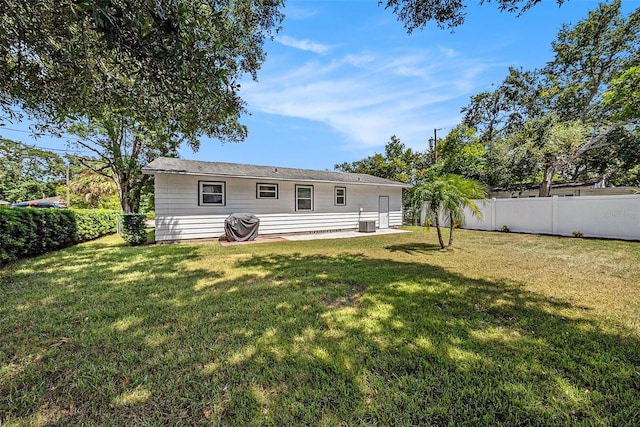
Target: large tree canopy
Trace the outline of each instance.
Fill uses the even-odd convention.
[[[139,212],[143,193],[148,190],[152,183],[152,176],[142,174],[141,167],[160,156],[177,156],[177,150],[180,144],[180,138],[168,131],[163,121],[147,122],[106,109],[90,120],[76,120],[67,127],[68,131],[81,138],[70,143],[92,152],[101,162],[96,163],[93,158],[78,157],[78,161],[88,169],[113,181],[117,189],[123,212]]]
[[[91,117],[101,113],[105,105],[123,115],[147,122],[161,120],[197,148],[199,136],[206,134],[223,140],[238,141],[245,137],[246,129],[237,121],[244,110],[244,103],[238,95],[240,77],[247,73],[254,77],[265,57],[263,42],[279,24],[283,16],[280,11],[283,0],[252,1],[176,0],[0,0],[0,108],[5,118],[16,116],[16,107],[45,120],[76,115]]]
[[[454,28],[464,23],[465,15],[465,9],[470,2],[462,0],[379,0],[380,4],[393,11],[404,25],[408,32],[425,27],[430,22],[434,22],[439,28]],[[542,0],[493,0],[501,11],[515,12],[519,14],[523,13]],[[491,3],[491,0],[476,0],[480,4]],[[563,4],[566,0],[555,0],[559,5]]]
[[[22,1],[0,0],[0,120],[14,118],[20,110],[59,130],[70,132],[82,138],[77,144],[97,155],[106,167],[95,171],[114,181],[119,193],[122,208],[125,212],[138,211],[142,192],[151,179],[141,174],[141,166],[156,155],[176,155],[177,146],[186,141],[195,151],[199,148],[200,137],[206,135],[224,141],[242,141],[248,130],[238,121],[245,110],[245,102],[239,97],[240,80],[247,73],[254,78],[265,57],[263,42],[281,23],[283,0],[26,0]],[[88,168],[96,162],[85,161]]]
[[[386,145],[384,153],[377,153],[364,159],[350,163],[346,162],[334,165],[334,169],[345,172],[358,173],[363,173],[401,182],[414,184],[420,180],[420,175],[429,164],[429,159],[426,153],[417,152],[407,147],[394,135]]]
[[[538,159],[537,168],[541,178],[540,196],[548,196],[555,174],[569,168],[590,151],[622,143],[630,134],[622,129],[636,126],[640,121],[637,104],[633,97],[636,92],[637,68],[640,63],[640,8],[626,16],[622,15],[620,0],[601,4],[584,19],[574,26],[564,25],[552,45],[555,58],[540,70],[524,71],[512,68],[505,81],[492,92],[485,92],[472,97],[470,105],[463,109],[464,123],[477,129],[483,142],[489,147],[510,145],[514,154],[526,152],[529,159]]]

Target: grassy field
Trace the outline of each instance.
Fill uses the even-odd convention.
[[[0,424],[25,425],[537,425],[632,426],[640,421],[640,243],[481,232],[459,230],[454,251],[439,251],[434,231],[416,229],[411,233],[345,239],[271,243],[222,247],[217,242],[129,247],[116,235],[0,269]]]

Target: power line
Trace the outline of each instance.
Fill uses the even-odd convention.
[[[33,132],[19,129],[10,128],[2,126],[0,129],[12,131],[26,133],[31,133]]]
[[[24,146],[31,148],[36,148],[44,151],[59,152],[67,154],[68,153],[75,154],[79,154],[88,153],[91,151],[89,150],[82,150],[64,149],[60,149],[52,148],[41,146],[34,144],[27,144],[23,142],[19,141],[15,141],[17,142]]]
[[[47,151],[76,154],[90,153],[90,150],[84,149],[59,149],[46,147],[35,144],[29,144],[22,141],[14,141],[31,148],[36,148]],[[6,130],[24,133],[31,134],[33,132],[23,130],[4,127],[0,127],[0,130]],[[53,137],[56,135],[48,133],[41,133],[48,136]],[[76,140],[75,142],[80,142]]]

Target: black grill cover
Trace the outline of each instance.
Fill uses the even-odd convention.
[[[246,213],[234,213],[225,219],[224,229],[228,241],[250,241],[255,239],[258,234],[259,222],[260,222],[259,218],[252,214]]]

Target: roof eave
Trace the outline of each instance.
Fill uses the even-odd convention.
[[[413,187],[409,184],[399,183],[378,183],[351,181],[329,180],[324,180],[309,178],[295,178],[277,177],[262,175],[244,175],[217,173],[196,172],[184,170],[180,170],[170,169],[172,170],[149,168],[143,167],[141,171],[145,174],[167,174],[221,177],[247,179],[276,180],[283,181],[313,182],[341,184],[379,186],[407,188]]]

